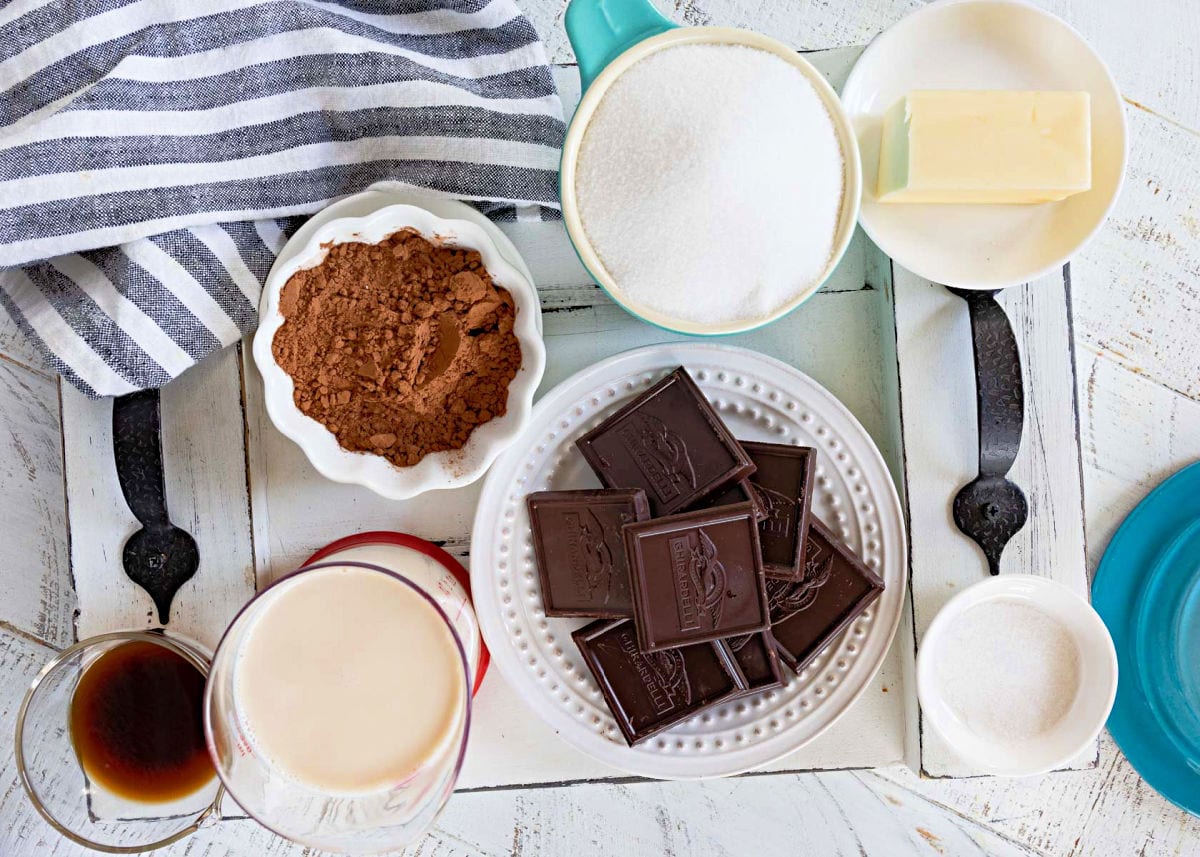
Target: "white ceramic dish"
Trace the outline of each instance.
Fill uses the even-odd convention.
[[[389,499],[407,499],[428,490],[458,487],[478,479],[502,450],[517,437],[529,418],[533,395],[544,371],[545,353],[540,334],[540,303],[532,282],[507,262],[485,230],[472,221],[441,218],[421,207],[401,204],[383,207],[363,217],[334,218],[303,235],[300,231],[281,253],[266,282],[260,305],[260,323],[253,345],[254,360],[263,378],[265,406],[274,425],[301,447],[316,470],[333,481],[360,484]],[[303,414],[293,403],[294,380],[276,364],[270,345],[283,320],[279,307],[279,295],[284,284],[297,271],[320,263],[328,249],[321,246],[356,241],[374,243],[408,226],[453,246],[477,249],[494,281],[512,293],[517,309],[514,330],[522,348],[522,365],[509,386],[507,413],[476,428],[462,450],[429,454],[413,467],[399,468],[377,455],[346,451],[323,425]]]
[[[1126,166],[1126,130],[1122,98],[1106,65],[1075,30],[1055,16],[1018,0],[941,0],[917,10],[875,39],[862,54],[842,90],[842,101],[860,141],[863,170],[863,197],[859,221],[875,243],[897,263],[924,278],[946,285],[995,290],[1027,282],[1061,267],[1099,230],[1117,199]],[[912,89],[1082,90],[1091,93],[1093,189],[1056,203],[1036,205],[932,205],[880,204],[876,196],[881,116],[895,101]]]
[[[309,218],[293,235],[277,256],[276,264],[283,264],[306,246],[315,231],[334,219],[366,217],[385,207],[400,204],[416,206],[446,220],[464,220],[479,226],[492,241],[506,261],[515,268],[531,283],[536,283],[533,274],[513,243],[501,228],[478,210],[459,200],[410,189],[394,183],[382,183],[369,189],[333,202]],[[540,306],[536,317],[539,334],[542,329]]]
[[[810,378],[780,361],[743,349],[696,342],[650,346],[616,355],[572,376],[540,398],[525,434],[496,461],[485,482],[474,522],[471,550],[472,596],[493,664],[523,699],[560,737],[599,761],[637,775],[666,779],[690,779],[730,775],[759,767],[802,747],[834,723],[864,691],[884,660],[901,615],[907,576],[907,551],[901,507],[886,466],[868,434],[840,402]],[[786,686],[718,706],[632,748],[626,744],[569,635],[588,621],[545,617],[524,497],[532,491],[596,487],[600,484],[574,446],[575,440],[627,401],[679,365],[686,366],[737,438],[814,446],[818,451],[814,511],[885,579],[886,591],[798,677],[785,669]]]
[[[983,580],[952,597],[936,615],[921,641],[917,665],[917,691],[923,714],[950,746],[966,761],[984,773],[1005,776],[1024,776],[1040,774],[1063,766],[1086,750],[1103,728],[1116,696],[1118,669],[1114,646],[1104,623],[1088,603],[1066,587],[1048,578],[1018,574],[1004,574]],[[981,736],[954,712],[943,696],[936,669],[939,652],[948,631],[965,612],[981,604],[1001,601],[1023,603],[1038,609],[1059,623],[1075,641],[1079,656],[1079,689],[1070,709],[1054,727],[1036,738],[1003,743]]]
[[[583,264],[615,302],[637,317],[668,330],[695,335],[725,335],[758,328],[791,312],[819,289],[840,261],[854,232],[861,193],[862,174],[855,135],[835,91],[812,65],[793,49],[769,37],[747,30],[719,27],[682,27],[673,28],[639,42],[608,64],[587,89],[572,119],[564,143],[559,182],[564,220],[573,244]],[[747,46],[775,54],[800,70],[818,93],[830,114],[843,154],[845,192],[832,254],[823,272],[787,303],[768,316],[730,323],[708,324],[676,319],[630,299],[603,264],[588,239],[578,212],[575,188],[578,153],[590,120],[607,90],[618,77],[637,62],[658,51],[677,46],[695,44],[730,44]]]

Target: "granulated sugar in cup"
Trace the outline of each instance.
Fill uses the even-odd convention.
[[[727,334],[755,328],[787,314],[817,290],[837,265],[854,231],[861,184],[857,145],[835,93],[810,64],[785,45],[753,32],[725,28],[676,28],[641,0],[575,0],[567,12],[567,29],[577,53],[586,92],[569,128],[559,182],[566,225],[581,260],[614,299],[633,314],[661,327],[690,334]]]

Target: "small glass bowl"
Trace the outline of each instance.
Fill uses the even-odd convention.
[[[71,841],[100,852],[123,854],[137,853],[170,845],[216,820],[224,788],[215,774],[207,784],[191,794],[172,802],[152,803],[134,801],[118,796],[90,780],[82,769],[70,734],[69,719],[73,696],[81,676],[98,657],[115,648],[135,641],[156,644],[184,658],[207,677],[209,670],[209,655],[199,644],[161,630],[108,633],[84,640],[64,650],[41,670],[30,685],[17,716],[15,735],[15,757],[20,780],[35,808],[50,825]]]

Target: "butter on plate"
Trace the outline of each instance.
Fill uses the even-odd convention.
[[[882,203],[1037,203],[1060,200],[1091,188],[1090,96],[1087,92],[1047,91],[917,90],[898,100],[884,116],[877,193]]]

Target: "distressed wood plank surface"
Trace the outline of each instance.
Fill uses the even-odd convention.
[[[254,572],[246,484],[240,374],[237,351],[229,349],[200,365],[163,390],[161,400],[166,497],[172,520],[196,538],[201,562],[196,574],[178,591],[172,607],[171,628],[211,648],[236,611],[254,592]],[[81,638],[112,629],[157,627],[158,621],[149,596],[125,575],[120,561],[124,542],[139,526],[121,496],[113,458],[110,400],[91,401],[65,384],[61,390],[71,538],[71,560],[79,602],[78,633]]]
[[[1041,0],[1036,4],[1063,18],[1084,36],[1108,64],[1124,94],[1137,105],[1195,133],[1200,129],[1200,50],[1195,39],[1184,36],[1200,30],[1200,5],[1182,0],[1145,2],[1141,0]],[[652,0],[663,14],[682,24],[743,27],[763,32],[799,50],[818,50],[861,45],[923,4],[922,0],[860,0],[852,3],[819,0]],[[569,63],[575,61],[562,23],[568,0],[521,0],[520,5],[543,37],[552,63]],[[1132,44],[1153,49],[1130,50]]]
[[[1113,532],[1128,513],[1153,488],[1178,469],[1200,459],[1200,401],[1189,399],[1140,375],[1130,373],[1105,355],[1085,346],[1079,349],[1079,396],[1085,407],[1082,435],[1085,464],[1085,489],[1087,500],[1090,568],[1094,571]]]
[[[53,644],[64,645],[72,641],[74,630],[72,622],[75,599],[69,566],[57,381],[9,361],[0,359],[0,476],[0,519],[3,523],[0,553],[0,624]],[[2,329],[11,332],[15,327],[8,322]]]
[[[1200,168],[1200,135],[1131,106],[1126,112],[1132,141],[1127,180],[1110,222],[1072,265],[1079,331],[1083,341],[1130,370],[1193,399],[1200,399],[1200,350],[1196,343],[1196,331],[1200,329]]]
[[[52,380],[55,378],[53,371],[46,366],[40,354],[36,351],[22,331],[14,324],[8,323],[0,327],[0,357],[6,361],[23,367]]]
[[[957,592],[987,576],[987,563],[978,546],[957,531],[951,516],[951,502],[958,490],[978,474],[975,376],[971,368],[971,330],[964,300],[896,266],[894,270],[895,308],[905,446],[905,484],[909,500],[913,608],[918,641],[939,610]],[[1006,290],[997,298],[1009,316],[1021,355],[1025,394],[1025,424],[1021,448],[1009,477],[1026,492],[1030,519],[1007,546],[1001,560],[1001,572],[1034,574],[1052,578],[1087,596],[1084,518],[1066,282],[1060,271],[1025,286]],[[922,723],[922,770],[933,776],[963,776],[979,772],[954,754],[937,733]],[[1070,766],[1085,767],[1096,763],[1094,745]]]
[[[1106,739],[1098,768],[1024,781],[918,779],[905,770],[746,778],[727,783],[609,785],[456,795],[437,829],[411,853],[449,854],[742,853],[746,840],[730,839],[730,819],[745,818],[757,854],[910,854],[1186,855],[1200,852],[1200,822],[1166,804],[1143,783]],[[1128,99],[1132,149],[1129,180],[1110,225],[1073,264],[1089,553],[1093,565],[1120,519],[1160,478],[1200,457],[1196,346],[1200,233],[1197,228],[1199,79],[1200,5],[1181,0],[1143,4],[1128,0],[1040,0],[1079,28],[1109,61]],[[690,0],[659,6],[684,22],[743,25],[773,33],[801,49],[861,44],[918,4],[915,0],[873,0],[849,5],[823,0],[773,4],[762,0]],[[85,853],[53,835],[24,800],[7,755],[0,763],[0,854],[58,856]],[[70,639],[71,598],[57,598],[45,618],[27,608],[36,574],[20,570],[6,556],[0,575],[1,618],[21,632],[63,643]],[[29,639],[0,632],[0,732],[10,735],[13,713],[25,683],[52,651]],[[303,854],[246,822],[227,822],[168,854]],[[596,331],[621,321],[588,298],[590,284],[565,278],[545,296],[547,310],[561,309],[565,328]],[[25,482],[12,457],[21,454],[0,440],[0,477],[24,499],[5,499],[5,537],[21,536],[7,511],[44,500],[49,511],[63,490],[49,479]],[[50,393],[19,373],[38,406],[15,410],[0,379],[0,424],[53,435],[59,431]],[[560,23],[565,0],[519,0],[542,33],[556,62],[571,61]],[[38,370],[41,363],[6,319],[0,326],[0,358]],[[255,503],[254,540],[266,542],[270,529]],[[36,563],[70,584],[66,560]],[[560,247],[546,259],[567,272],[572,254]],[[46,541],[65,558],[66,528]],[[53,455],[44,455],[38,474],[50,473]],[[251,484],[251,495],[266,492],[262,482]],[[251,448],[251,472],[261,455]],[[73,413],[68,390],[63,413]],[[169,486],[173,512],[181,511]]]
[[[457,797],[439,823],[439,831],[451,831],[477,854],[498,856],[647,854],[687,857],[694,855],[885,855],[895,857],[942,855],[1006,857],[1037,854],[1023,844],[955,815],[901,787],[871,774],[832,772],[815,774],[741,778],[703,783],[645,783],[625,785],[591,785],[556,791],[557,799],[548,801],[535,791]]]
[[[1165,802],[1136,774],[1106,733],[1100,743],[1099,763],[1094,770],[1017,780],[988,778],[921,780],[903,769],[883,772],[885,777],[1048,854],[1075,857],[1107,857],[1111,855],[1188,855],[1200,853],[1200,820]],[[1148,491],[1181,466],[1200,460],[1200,402],[1191,401],[1126,369],[1100,353],[1081,345],[1077,352],[1087,514],[1089,567],[1094,570],[1114,529]]]
[[[1136,105],[1153,114],[1170,117],[1170,121],[1196,131],[1200,128],[1200,54],[1194,34],[1200,30],[1200,6],[1190,2],[1126,0],[1040,0],[1036,4],[1061,17],[1082,34],[1108,65],[1123,93]],[[1147,46],[1147,50],[1130,50],[1133,45]]]
[[[393,503],[357,486],[329,483],[314,470],[297,446],[272,427],[263,412],[260,383],[249,365],[246,392],[250,433],[253,516],[257,526],[266,521],[270,533],[256,541],[261,584],[295,568],[318,547],[344,534],[375,529],[397,529],[431,539],[465,562],[479,485],[439,493],[436,503]],[[898,455],[880,400],[878,381],[866,384],[863,379],[883,377],[878,348],[881,292],[863,289],[818,296],[783,322],[728,341],[775,356],[803,369],[840,398],[895,461]],[[586,758],[555,737],[494,673],[486,679],[479,698],[472,744],[461,782],[463,788],[597,779],[622,775]],[[816,742],[771,767],[778,770],[896,764],[904,759],[903,666],[900,651],[894,649],[881,673],[845,719]],[[596,337],[595,319],[573,317],[589,307],[578,307],[570,312],[547,314],[544,318],[548,358],[542,392],[584,367],[616,351],[651,343],[683,339],[644,325],[616,307],[605,337]],[[848,260],[849,269],[861,276],[863,260]],[[600,293],[592,294],[596,301],[609,301]],[[520,245],[520,229],[511,232]]]

